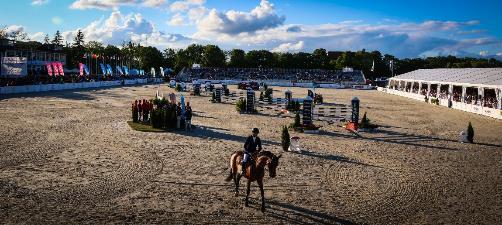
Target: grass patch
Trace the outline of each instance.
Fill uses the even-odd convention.
[[[127,121],[128,125],[134,130],[142,132],[166,132],[165,130],[161,129],[154,128],[150,125],[149,124],[135,123],[132,121]]]

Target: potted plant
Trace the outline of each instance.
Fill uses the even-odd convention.
[[[288,151],[290,144],[290,135],[287,127],[283,125],[281,139],[281,143],[283,151]]]

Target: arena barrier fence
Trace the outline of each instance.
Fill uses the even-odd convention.
[[[125,85],[147,84],[152,83],[161,83],[163,79],[159,78],[149,78],[145,79],[132,79],[126,80],[104,81],[86,82],[74,83],[52,84],[29,85],[19,86],[12,86],[0,87],[0,95],[9,94],[29,93],[40,92],[52,91],[67,90],[76,89],[95,88],[116,86]]]

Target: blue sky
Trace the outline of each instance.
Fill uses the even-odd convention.
[[[42,40],[46,33],[53,35],[56,30],[63,32],[65,38],[71,40],[77,29],[83,30],[88,40],[96,40],[108,44],[118,44],[130,40],[161,48],[181,48],[193,43],[220,45],[224,49],[241,48],[246,50],[257,49],[294,52],[307,51],[322,47],[328,50],[376,50],[402,57],[419,57],[435,55],[448,55],[502,58],[502,29],[500,25],[502,2],[494,0],[462,1],[443,0],[401,1],[394,0],[382,1],[369,0],[349,1],[344,0],[318,1],[297,0],[293,1],[278,0],[109,0],[20,0],[3,4],[0,10],[0,25],[7,26],[7,31],[23,30],[34,40]]]

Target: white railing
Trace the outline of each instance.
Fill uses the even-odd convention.
[[[10,86],[0,87],[0,95],[9,94],[27,93],[38,92],[54,91],[75,89],[94,88],[104,87],[117,86],[123,85],[147,84],[148,83],[158,83],[162,82],[162,78],[152,78],[148,79],[133,79],[127,80],[103,81],[87,82],[73,83],[51,84],[30,85],[18,86]]]

